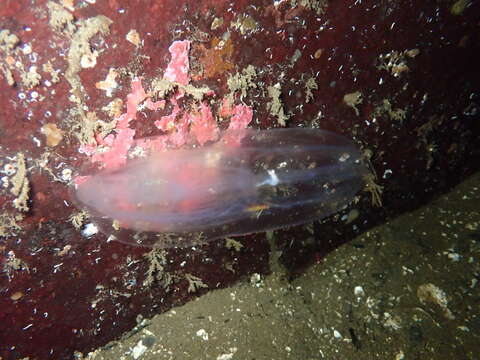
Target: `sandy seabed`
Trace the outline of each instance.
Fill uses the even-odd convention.
[[[478,303],[478,280],[480,273],[480,172],[426,206],[403,215],[367,232],[329,254],[322,262],[311,267],[299,277],[288,283],[278,270],[266,277],[256,274],[230,288],[210,292],[196,300],[150,319],[141,321],[137,328],[122,338],[88,355],[87,359],[214,359],[218,360],[239,359],[396,359],[477,359],[480,351],[480,323]]]

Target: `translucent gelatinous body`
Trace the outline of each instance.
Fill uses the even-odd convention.
[[[259,232],[308,222],[325,217],[336,212],[349,203],[363,185],[364,168],[360,161],[361,154],[351,142],[344,137],[322,130],[294,128],[296,129],[250,130],[225,133],[221,140],[211,145],[187,150],[174,150],[154,153],[145,158],[131,160],[125,167],[112,171],[104,171],[91,176],[76,186],[75,193],[76,199],[94,215],[103,230],[116,236],[118,240],[138,245],[166,247],[177,246],[188,246],[222,237]]]

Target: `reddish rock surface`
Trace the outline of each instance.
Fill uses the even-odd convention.
[[[268,272],[268,247],[262,233],[239,239],[244,244],[239,252],[219,241],[192,249],[172,249],[160,252],[107,241],[101,232],[87,237],[89,219],[80,217],[70,197],[69,184],[91,160],[92,153],[111,147],[114,138],[137,139],[152,135],[172,135],[172,131],[190,131],[191,124],[175,119],[173,126],[162,131],[155,124],[176,109],[171,99],[175,91],[157,86],[172,58],[167,48],[176,40],[189,40],[190,84],[196,88],[177,102],[182,112],[191,113],[209,107],[220,128],[225,128],[240,114],[254,110],[250,126],[259,128],[305,126],[331,130],[353,138],[369,158],[378,177],[369,184],[384,187],[379,199],[372,197],[375,191],[363,191],[354,207],[360,215],[350,224],[337,215],[312,227],[302,227],[276,232],[286,266],[293,272],[367,228],[397,214],[416,207],[454,185],[479,168],[479,85],[478,54],[480,45],[478,4],[467,1],[428,3],[405,1],[278,1],[274,6],[271,1],[156,0],[152,1],[37,1],[34,6],[28,1],[5,1],[0,9],[0,167],[2,183],[0,194],[0,356],[4,359],[68,359],[76,351],[84,353],[115,338],[134,326],[139,315],[147,317],[187,301],[199,293],[227,285],[253,272]],[[139,101],[135,119],[128,120],[128,131],[122,132],[112,121],[127,112],[128,95],[135,78],[139,78],[152,103]],[[196,98],[193,92],[206,87],[210,89]],[[228,94],[232,103],[222,107]],[[237,114],[227,106],[239,106]],[[167,100],[164,109],[157,101]],[[213,127],[209,114],[207,129]]]

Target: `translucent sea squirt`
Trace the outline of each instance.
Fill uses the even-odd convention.
[[[152,153],[145,157],[131,160],[124,166],[114,170],[104,170],[85,178],[75,186],[74,195],[78,203],[89,211],[105,233],[114,235],[119,241],[137,245],[163,247],[186,247],[224,237],[265,231],[309,222],[323,218],[340,210],[347,205],[364,185],[363,176],[366,171],[361,161],[361,153],[350,140],[327,131],[311,129],[293,128],[287,129],[226,131],[219,141],[206,146]]]

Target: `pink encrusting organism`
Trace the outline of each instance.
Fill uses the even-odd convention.
[[[172,82],[176,82],[182,85],[186,85],[190,82],[189,69],[189,62],[188,55],[190,48],[190,41],[174,41],[169,48],[169,51],[171,55],[171,60],[167,67],[164,74],[164,78]]]
[[[218,127],[214,118],[210,106],[206,102],[202,102],[199,113],[191,117],[191,130],[200,145],[203,145],[207,142],[216,140],[218,136],[219,132]]]
[[[126,164],[128,153],[134,145],[150,150],[160,151],[169,148],[178,148],[188,143],[190,139],[201,145],[218,138],[219,129],[209,103],[204,101],[199,104],[197,109],[186,111],[180,108],[178,102],[185,94],[181,87],[190,84],[189,65],[189,59],[190,41],[174,41],[169,48],[171,59],[164,73],[164,79],[178,85],[176,92],[170,95],[168,99],[164,99],[154,102],[143,88],[141,79],[136,78],[131,81],[131,92],[127,95],[126,112],[116,118],[115,134],[110,134],[102,138],[99,134],[95,138],[96,143],[81,146],[80,152],[91,156],[91,161],[99,164],[105,169],[116,169]],[[131,126],[132,120],[136,120],[138,108],[142,105],[147,109],[153,111],[164,108],[167,101],[172,105],[172,111],[155,122],[155,126],[166,134],[144,139],[134,139],[136,131]],[[229,105],[228,114],[231,118],[229,129],[237,129],[246,128],[251,121],[254,113],[251,108],[245,105]],[[209,95],[214,95],[212,91]]]

